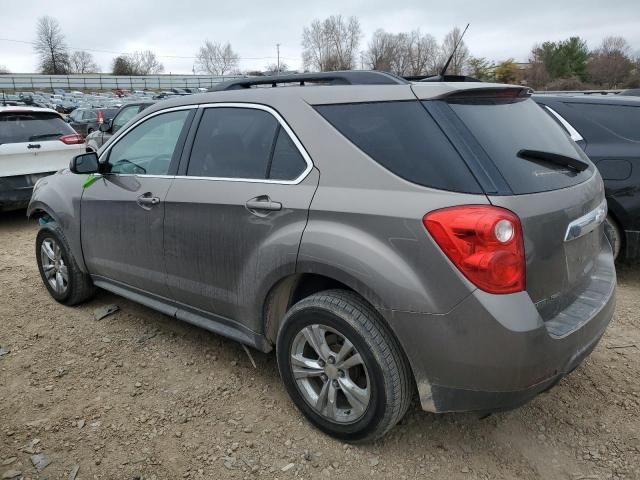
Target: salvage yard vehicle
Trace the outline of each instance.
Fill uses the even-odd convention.
[[[88,133],[85,140],[87,151],[98,151],[106,141],[130,120],[134,117],[141,111],[153,104],[154,102],[150,101],[148,102],[134,102],[124,105],[118,109],[115,113],[111,112],[109,117],[98,126],[98,129]]]
[[[27,214],[42,223],[35,244],[38,266],[46,289],[55,300],[70,306],[90,299],[98,287],[265,352],[275,349],[280,375],[294,403],[316,427],[344,441],[363,442],[381,437],[403,417],[416,390],[423,409],[430,412],[492,411],[517,407],[555,384],[584,360],[601,338],[614,313],[616,280],[612,252],[603,230],[606,207],[601,176],[582,150],[531,100],[528,88],[475,82],[409,82],[387,73],[359,71],[241,79],[216,86],[215,92],[163,101],[144,110],[117,132],[100,151],[76,156],[66,171],[37,183]],[[288,88],[253,88],[286,84]]]
[[[610,237],[615,257],[629,262],[640,261],[640,97],[613,95],[597,96],[580,94],[576,95],[558,94],[537,94],[533,98],[551,117],[555,119],[584,150],[597,167],[604,181],[608,210],[606,222],[607,231]]]
[[[68,122],[76,132],[84,136],[88,135],[97,130],[104,122],[112,119],[119,109],[114,108],[78,108],[69,115],[67,119]]]
[[[41,178],[50,175],[63,168],[67,167],[71,158],[83,151],[83,139],[65,122],[60,114],[50,109],[25,106],[0,106],[0,211],[25,208],[29,202],[34,184]]]

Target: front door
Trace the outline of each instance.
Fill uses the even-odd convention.
[[[220,104],[204,109],[192,147],[186,174],[176,178],[165,202],[165,247],[169,289],[172,298],[199,310],[216,314],[244,325],[255,331],[259,329],[257,317],[253,314],[260,292],[275,279],[294,272],[299,244],[307,219],[309,205],[318,183],[319,174],[312,166],[308,156],[291,131],[275,112],[265,107],[247,105],[230,107]]]
[[[152,115],[134,126],[117,139],[101,157],[101,162],[105,162],[108,173],[83,191],[81,210],[82,244],[85,261],[90,273],[112,281],[122,283],[158,295],[167,296],[165,277],[163,246],[164,239],[163,224],[165,209],[164,202],[172,182],[184,141],[194,110],[187,108]]]

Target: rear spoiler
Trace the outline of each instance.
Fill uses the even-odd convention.
[[[440,99],[445,99],[449,101],[481,100],[498,99],[509,100],[524,99],[528,98],[532,95],[533,90],[527,87],[508,86],[502,87],[495,87],[472,88],[468,89],[455,90],[438,97]]]

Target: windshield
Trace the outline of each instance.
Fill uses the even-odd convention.
[[[583,152],[555,122],[530,99],[500,100],[484,99],[480,100],[452,101],[447,103],[465,125],[497,167],[514,194],[525,194],[560,189],[581,183],[591,177],[594,167]],[[589,164],[587,169],[580,172],[557,163],[541,161],[528,161],[517,154],[522,150],[530,150],[560,155],[580,160]]]

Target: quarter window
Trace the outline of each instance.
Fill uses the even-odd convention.
[[[307,166],[305,161],[300,152],[286,131],[281,127],[279,127],[273,155],[268,174],[269,179],[290,181],[295,179],[300,176]]]
[[[277,120],[266,111],[248,108],[216,107],[204,111],[194,142],[187,171],[188,176],[251,179],[267,179],[270,160],[274,146],[275,135],[279,127]]]
[[[171,162],[175,155],[179,154],[176,148],[190,110],[181,110],[157,115],[142,123],[124,135],[110,150],[108,163],[111,167],[111,173],[159,175],[164,175],[168,173]]]

